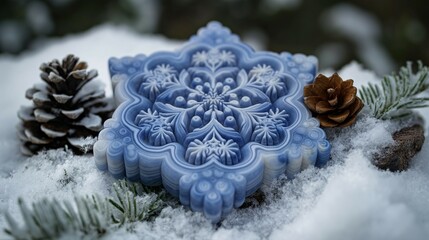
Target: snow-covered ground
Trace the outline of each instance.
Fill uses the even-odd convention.
[[[371,118],[364,109],[355,125],[346,129],[327,132],[333,146],[333,159],[328,166],[322,169],[310,168],[298,175],[294,180],[280,181],[272,186],[265,187],[266,201],[257,207],[236,210],[225,219],[220,226],[213,226],[200,215],[181,208],[165,208],[153,222],[136,223],[108,233],[105,239],[202,239],[392,239],[427,239],[429,232],[429,142],[425,143],[422,150],[414,159],[409,170],[401,173],[381,171],[370,164],[369,156],[391,142],[390,134],[398,128],[396,124]],[[19,155],[19,142],[16,137],[15,126],[18,122],[16,113],[20,105],[31,104],[23,97],[26,89],[40,81],[38,68],[41,63],[73,53],[89,63],[90,68],[99,69],[99,78],[104,81],[110,90],[107,62],[109,57],[151,53],[155,51],[177,49],[181,44],[158,36],[140,36],[122,27],[101,26],[81,35],[76,35],[47,42],[45,47],[15,57],[0,56],[1,87],[0,88],[0,213],[8,212],[19,219],[18,197],[22,197],[28,203],[45,198],[71,199],[76,195],[94,194],[107,195],[113,181],[110,176],[97,170],[91,156],[78,157],[61,150],[49,151],[28,159]],[[378,77],[371,72],[363,69],[356,63],[350,63],[339,72],[344,79],[353,78],[357,87],[370,81],[377,81]],[[420,113],[429,121],[429,109],[424,109]],[[4,218],[0,215],[0,229],[7,226]],[[8,237],[0,231],[0,240]],[[426,135],[429,128],[426,123]]]

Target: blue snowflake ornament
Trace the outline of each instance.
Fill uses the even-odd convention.
[[[115,97],[119,106],[111,119],[106,122],[97,142],[94,147],[95,163],[100,170],[107,170],[116,178],[127,178],[150,186],[162,184],[168,192],[179,199],[181,203],[195,211],[200,211],[213,222],[218,222],[235,208],[241,207],[246,196],[252,195],[263,184],[268,184],[280,175],[286,173],[289,178],[308,166],[323,166],[330,157],[330,145],[318,123],[303,104],[303,85],[313,82],[317,69],[317,58],[300,54],[256,52],[219,23],[211,22],[177,52],[159,52],[151,55],[110,59],[109,65],[115,90]]]

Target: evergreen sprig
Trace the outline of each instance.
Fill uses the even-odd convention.
[[[66,201],[60,202],[56,199],[50,200],[46,199],[33,203],[31,210],[22,199],[18,199],[18,202],[24,224],[24,226],[19,226],[14,218],[8,213],[6,213],[6,220],[10,228],[4,231],[16,239],[54,239],[66,234],[76,234],[92,238],[102,235],[106,232],[109,225],[110,208],[105,201],[96,196],[86,197],[77,197],[72,201]]]
[[[148,220],[157,215],[167,204],[167,200],[168,198],[166,192],[157,188],[150,188],[138,183],[132,183],[125,181],[119,181],[113,185],[114,197],[108,199],[109,203],[120,213],[112,216],[113,222],[122,225],[127,222],[135,222]]]
[[[106,233],[109,229],[118,228],[127,223],[142,221],[149,221],[159,214],[162,209],[171,202],[171,198],[162,190],[146,187],[138,183],[131,183],[124,180],[114,183],[112,189],[113,197],[103,198],[97,195],[82,197],[75,197],[74,201],[66,200],[60,202],[55,198],[51,200],[43,199],[32,204],[32,208],[29,208],[22,199],[18,199],[21,215],[24,223],[21,227],[17,222],[8,212],[5,217],[9,227],[4,231],[15,239],[55,239],[68,234],[75,237],[91,239],[99,237]]]
[[[413,109],[417,108],[428,107],[429,98],[425,97],[418,97],[418,95],[429,88],[429,70],[427,66],[423,66],[422,62],[418,61],[418,73],[414,73],[412,69],[412,63],[408,61],[406,66],[400,68],[399,72],[384,77],[380,86],[369,83],[367,87],[363,86],[359,92],[361,97],[365,104],[365,105],[369,107],[374,117],[385,120],[388,119],[395,119],[407,116],[411,114]]]

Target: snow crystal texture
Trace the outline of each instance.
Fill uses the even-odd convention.
[[[393,140],[387,136],[399,127],[388,121],[382,122],[370,117],[364,109],[354,126],[344,130],[327,132],[332,145],[332,161],[324,168],[309,168],[295,176],[293,180],[280,179],[269,187],[261,189],[266,199],[261,203],[253,199],[246,203],[249,207],[235,210],[217,226],[213,225],[199,213],[195,213],[184,208],[165,208],[153,222],[134,223],[109,232],[103,239],[290,239],[327,239],[331,240],[354,239],[426,240],[429,235],[429,145],[427,140],[421,152],[413,159],[409,170],[399,173],[380,171],[371,165],[369,158],[372,152],[378,151]],[[178,47],[177,43],[154,36],[139,36],[126,29],[112,26],[101,26],[86,33],[47,42],[45,47],[16,57],[0,56],[0,70],[3,75],[0,91],[0,123],[0,229],[7,227],[3,214],[6,210],[19,221],[18,197],[22,197],[29,203],[46,197],[72,200],[75,195],[97,194],[108,197],[113,178],[95,169],[93,156],[78,157],[61,150],[51,151],[26,159],[19,155],[19,144],[14,127],[19,122],[16,113],[20,105],[28,104],[24,96],[26,88],[39,81],[38,68],[40,63],[72,53],[87,61],[90,67],[99,70],[100,78],[109,84],[107,61],[109,56],[132,55],[137,51],[149,53],[161,50],[170,51]],[[357,87],[368,82],[379,81],[378,77],[355,63],[351,63],[339,72],[344,79],[353,78]],[[429,113],[427,108],[420,110],[427,124]],[[0,239],[10,239],[4,232],[0,230]],[[426,123],[426,137],[428,128]]]

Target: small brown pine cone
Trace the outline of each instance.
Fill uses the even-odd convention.
[[[346,127],[352,125],[356,120],[357,115],[364,105],[361,99],[356,96],[358,90],[353,85],[353,80],[350,79],[345,81],[335,72],[331,77],[327,77],[321,74],[317,76],[313,84],[310,84],[304,87],[304,101],[306,105],[312,112],[315,117],[319,120],[322,127]]]

